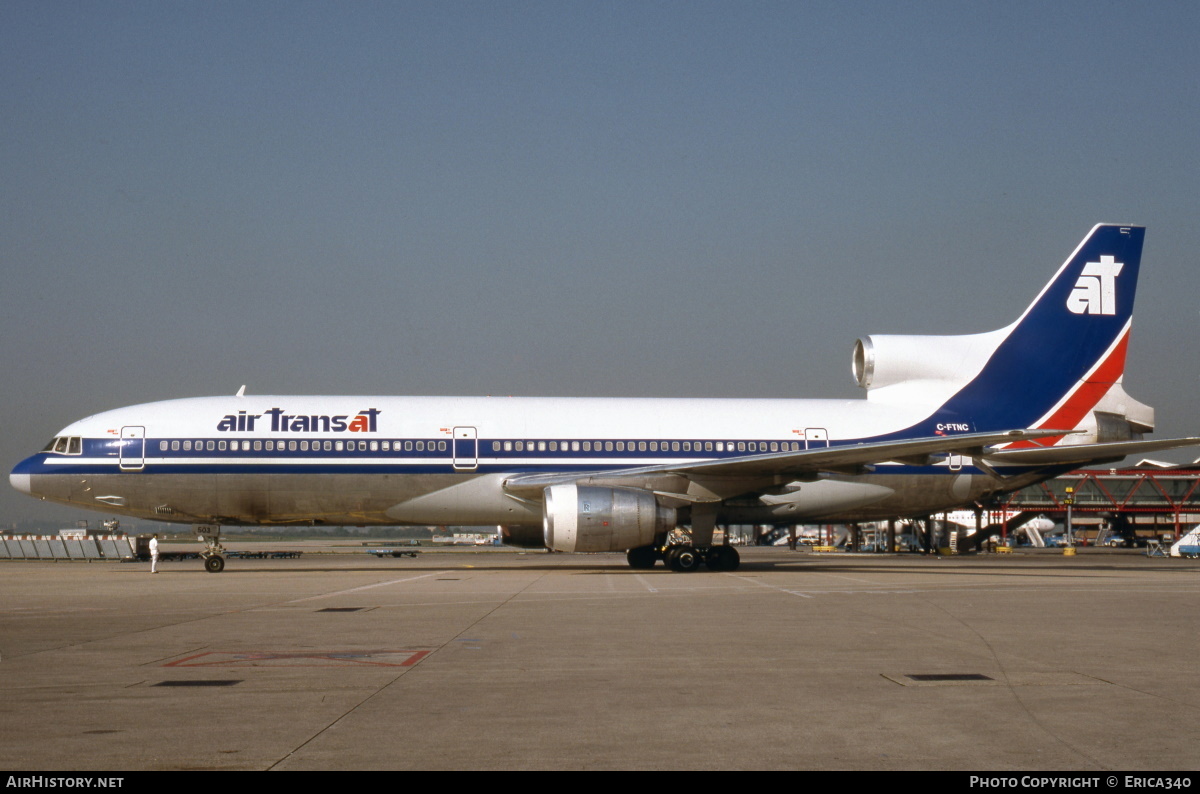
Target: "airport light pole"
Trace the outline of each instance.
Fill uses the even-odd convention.
[[[1066,497],[1063,501],[1066,505],[1065,536],[1066,543],[1068,547],[1074,547],[1072,520],[1072,508],[1074,500],[1073,496],[1074,490],[1072,486],[1065,487]]]

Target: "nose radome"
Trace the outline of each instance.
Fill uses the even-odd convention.
[[[26,473],[18,473],[14,472],[10,474],[10,483],[14,489],[26,494],[31,494],[31,476]]]

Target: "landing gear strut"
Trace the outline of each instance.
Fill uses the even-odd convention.
[[[200,554],[204,561],[205,570],[211,573],[217,573],[222,572],[225,566],[225,550],[220,541],[220,525],[195,525],[193,529],[198,541],[205,543],[205,549]]]

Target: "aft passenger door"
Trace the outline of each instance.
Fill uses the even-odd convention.
[[[126,426],[121,428],[121,438],[119,450],[119,469],[129,471],[144,469],[145,451],[145,426]]]

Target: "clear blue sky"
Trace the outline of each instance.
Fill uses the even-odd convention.
[[[3,459],[9,468],[77,417],[136,402],[247,390],[260,393],[628,395],[855,397],[849,362],[854,339],[867,334],[987,331],[1013,320],[1096,221],[1129,222],[1149,226],[1125,388],[1158,409],[1159,435],[1196,433],[1200,140],[1200,5],[1193,2],[427,2],[6,2],[0,3],[0,233]],[[4,487],[0,522],[81,513],[43,506]]]

